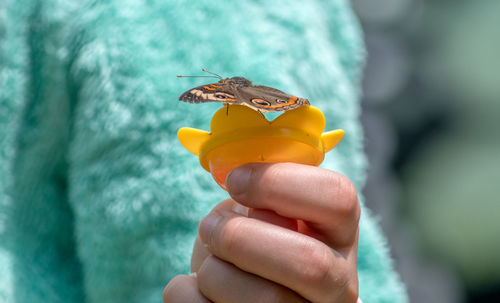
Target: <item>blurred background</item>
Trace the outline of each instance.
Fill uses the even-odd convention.
[[[500,0],[469,1],[465,0],[351,0],[363,27],[368,51],[368,58],[363,85],[364,91],[363,119],[367,152],[370,158],[369,178],[365,193],[368,205],[380,219],[391,244],[397,268],[408,288],[411,302],[441,303],[454,302],[500,302]]]

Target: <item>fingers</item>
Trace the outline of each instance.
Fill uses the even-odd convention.
[[[261,209],[249,209],[237,203],[231,199],[227,199],[218,204],[213,210],[223,210],[232,211],[241,215],[247,216],[266,222],[292,230],[297,231],[297,221],[293,219],[283,217],[276,214],[275,212]],[[198,236],[196,239],[191,260],[191,272],[198,272],[199,268],[205,259],[210,253],[205,245],[203,244]]]
[[[330,171],[314,167],[286,163],[284,164],[249,164],[233,170],[226,180],[228,190],[234,200],[249,208],[236,207],[233,200],[224,201],[208,216],[200,223],[199,236],[196,246],[202,252],[193,254],[198,260],[194,263],[193,270],[210,272],[217,268],[221,274],[214,274],[202,284],[202,280],[198,280],[198,285],[205,297],[216,302],[227,299],[218,297],[217,285],[225,285],[223,279],[233,276],[235,285],[230,289],[239,289],[241,285],[237,283],[239,277],[247,281],[254,281],[256,285],[264,281],[289,289],[304,299],[316,302],[354,302],[357,297],[357,281],[356,264],[358,229],[358,223],[360,210],[355,188],[346,177]]]
[[[265,279],[241,270],[234,266],[215,257],[211,256],[204,261],[197,275],[198,287],[205,297],[217,303],[230,303],[239,302],[243,303],[266,302],[307,302],[289,289]]]
[[[320,302],[327,300],[332,301],[357,290],[355,263],[356,255],[354,247],[345,258],[320,241],[289,229],[251,218],[241,216],[231,211],[223,210],[215,210],[200,223],[200,238],[213,255],[232,264],[240,269],[289,288],[308,300]],[[353,289],[349,288],[355,285]]]
[[[227,176],[226,185],[232,198],[243,205],[253,208],[259,208],[273,210],[280,216],[299,219],[307,222],[307,227],[321,235],[325,235],[329,238],[324,239],[327,243],[339,248],[352,245],[360,214],[360,208],[355,187],[351,181],[343,175],[324,169],[311,166],[288,163],[269,164],[265,163],[253,163],[236,168]]]
[[[163,302],[166,303],[210,303],[210,301],[203,296],[198,287],[196,278],[193,276],[180,275],[182,276],[177,276],[168,283],[163,292]]]

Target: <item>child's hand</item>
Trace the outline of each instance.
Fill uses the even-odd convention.
[[[175,277],[164,289],[164,303],[188,302],[356,302],[358,294],[358,284],[356,262],[360,208],[355,188],[350,180],[340,174],[316,167],[287,163],[275,164],[248,164],[233,170],[227,179],[227,187],[232,198],[222,202],[200,223],[199,234],[192,258],[192,270],[196,275]],[[242,205],[251,208],[247,216],[241,214],[245,209]]]

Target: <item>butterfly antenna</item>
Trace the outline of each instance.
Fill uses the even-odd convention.
[[[213,76],[190,76],[178,75],[176,76],[180,78],[183,77],[208,77],[213,78],[217,78],[221,79],[219,77]]]
[[[223,79],[222,77],[214,73],[210,72],[205,69],[203,69],[201,70],[210,74],[212,74],[212,76],[191,76],[177,75],[177,77],[204,77],[217,78],[221,80]]]
[[[222,80],[222,77],[219,75],[208,71],[204,68],[201,70],[203,71],[216,76],[217,77]]]

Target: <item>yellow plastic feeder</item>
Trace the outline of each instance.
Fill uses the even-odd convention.
[[[316,107],[304,105],[284,113],[272,121],[268,121],[262,114],[246,106],[238,105],[227,105],[215,113],[211,121],[211,132],[185,127],[179,129],[177,135],[180,142],[188,151],[198,156],[202,167],[210,173],[221,187],[225,189],[225,180],[227,175],[232,169],[247,163],[263,162],[267,163],[288,162],[317,166],[322,163],[325,154],[336,146],[342,139],[344,135],[344,130],[339,129],[322,133],[325,126],[325,119],[323,113]]]

